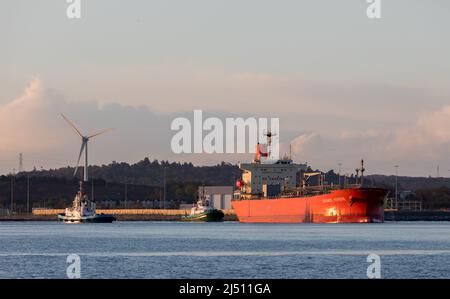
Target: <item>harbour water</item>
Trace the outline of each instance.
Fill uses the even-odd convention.
[[[67,256],[74,253],[80,256],[81,278],[277,278],[367,278],[368,255],[373,253],[380,256],[382,278],[450,278],[450,222],[389,222],[381,224],[246,224],[235,222],[211,223],[153,222],[118,222],[111,224],[64,224],[56,222],[0,222],[0,278],[66,278]]]

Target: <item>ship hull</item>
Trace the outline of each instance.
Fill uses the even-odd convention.
[[[232,207],[240,222],[302,223],[371,223],[384,221],[384,200],[387,195],[388,191],[384,189],[376,188],[356,188],[350,189],[335,190],[323,195],[300,197],[279,198],[267,199],[245,199],[232,201]]]

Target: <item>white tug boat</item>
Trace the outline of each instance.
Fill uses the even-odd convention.
[[[209,200],[207,200],[204,194],[204,186],[203,191],[199,198],[197,202],[191,209],[190,214],[182,217],[182,221],[200,221],[213,222],[222,221],[224,217],[224,213],[220,210],[216,209],[212,207]]]
[[[65,213],[59,214],[58,217],[59,220],[68,223],[78,223],[82,222],[101,223],[110,223],[116,220],[113,215],[105,214],[96,214],[96,206],[95,201],[91,201],[86,194],[83,189],[83,182],[80,181],[80,188],[76,195],[74,199],[71,207],[65,209]]]
[[[116,220],[115,216],[108,214],[96,214],[96,205],[94,199],[90,200],[83,188],[83,183],[88,183],[88,143],[89,139],[106,132],[111,129],[104,130],[89,136],[83,136],[73,123],[62,114],[62,116],[81,138],[82,139],[82,143],[76,167],[74,172],[74,176],[76,175],[81,157],[85,152],[84,171],[83,179],[80,183],[80,187],[74,199],[71,207],[65,209],[65,213],[58,214],[58,220],[68,223],[92,222],[95,223],[110,223]]]

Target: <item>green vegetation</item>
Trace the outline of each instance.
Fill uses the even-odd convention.
[[[432,188],[420,188],[415,191],[415,194],[409,195],[413,199],[417,199],[422,200],[424,209],[450,209],[450,188],[445,186],[440,187]]]

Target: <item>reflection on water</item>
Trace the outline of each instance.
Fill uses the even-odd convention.
[[[119,222],[111,224],[90,224],[70,225],[54,222],[26,222],[22,223],[2,222],[0,226],[0,278],[64,278],[66,274],[66,256],[75,253],[81,257],[82,278],[366,278],[367,257],[371,252],[381,255],[382,278],[450,278],[450,223],[429,222],[368,224],[244,224],[235,222],[213,223],[139,222]]]

